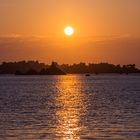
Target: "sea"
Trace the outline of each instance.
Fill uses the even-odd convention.
[[[140,140],[140,75],[128,75],[110,74],[106,75],[100,74],[102,75],[92,75],[88,76],[82,75],[49,76],[26,76],[4,75],[0,75],[0,140]]]

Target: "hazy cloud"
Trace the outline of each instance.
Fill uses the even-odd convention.
[[[1,36],[0,39],[0,62],[5,61],[25,60],[32,59],[39,60],[45,62],[49,62],[53,60],[55,60],[61,63],[70,63],[83,61],[88,62],[96,62],[107,61],[113,63],[122,63],[120,64],[127,63],[136,63],[139,67],[140,65],[140,61],[139,63],[140,55],[139,57],[140,47],[140,38],[136,38],[129,36],[122,36],[102,37],[97,41],[93,41],[90,38],[87,42],[87,40],[82,44],[78,44],[71,46],[62,46],[64,45],[62,41],[58,41],[54,42],[49,39],[42,37],[33,36],[29,37],[25,37],[18,35],[14,35],[10,36]]]

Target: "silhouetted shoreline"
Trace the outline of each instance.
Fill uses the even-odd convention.
[[[33,69],[27,70],[29,71],[24,72],[17,70],[15,73],[15,75],[66,75],[66,73],[59,68],[58,68],[56,63],[54,62],[52,62],[51,66],[48,67],[50,68],[43,68],[41,71],[37,71]]]
[[[100,63],[96,64],[92,63],[88,64],[84,63],[74,64],[73,65],[65,64],[60,65],[53,61],[51,65],[46,65],[45,63],[41,63],[37,61],[20,61],[18,62],[3,62],[0,66],[0,74],[7,74],[26,75],[56,75],[75,74],[95,74],[97,75],[103,73],[107,74],[112,73],[123,74],[140,73],[140,71],[138,68],[137,69],[135,64],[131,64],[120,66],[122,65],[117,65],[106,63]]]

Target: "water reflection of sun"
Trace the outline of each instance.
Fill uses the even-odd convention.
[[[80,87],[78,81],[79,81],[78,77],[73,77],[73,79],[71,80],[62,79],[67,77],[62,77],[58,83],[58,87],[59,91],[56,101],[59,108],[56,114],[58,121],[58,125],[56,129],[56,132],[59,138],[60,135],[60,139],[63,140],[78,140],[81,138],[77,135],[79,134],[83,126],[80,123],[80,119],[81,115],[85,112],[85,108],[84,106],[82,93],[80,91]]]

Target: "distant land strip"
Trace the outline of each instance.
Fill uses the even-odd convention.
[[[52,62],[52,64],[50,65],[43,63],[38,62],[40,61],[21,61],[17,62],[2,62],[0,65],[0,74],[7,74],[26,75],[56,75],[75,74],[88,74],[86,73],[93,74],[97,74],[95,75],[102,73],[110,73],[127,74],[136,73],[140,73],[140,69],[136,68],[136,65],[134,64],[121,65],[117,65],[106,63],[97,63],[99,64],[91,63],[87,64],[82,62],[78,64],[62,64],[60,65],[56,62]]]

